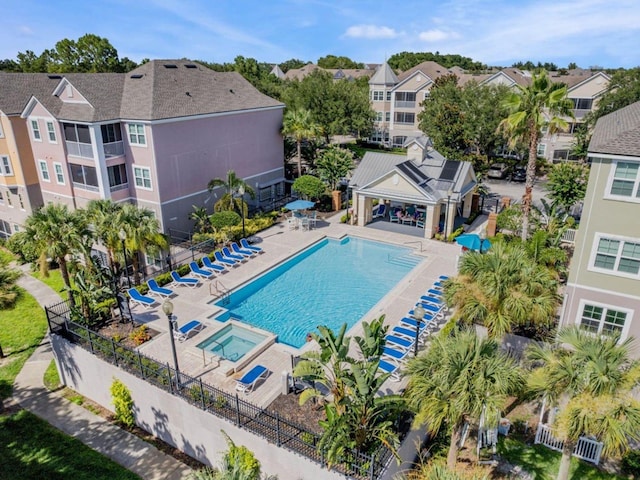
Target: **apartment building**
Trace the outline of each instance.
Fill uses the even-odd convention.
[[[280,132],[284,104],[262,94],[240,75],[232,72],[215,72],[199,64],[183,60],[153,60],[126,74],[107,73],[91,74],[39,75],[48,88],[29,91],[10,87],[21,82],[24,74],[3,74],[13,81],[0,83],[0,99],[13,98],[16,103],[23,102],[21,113],[23,137],[19,152],[22,169],[30,173],[30,181],[37,179],[41,197],[39,204],[53,202],[66,204],[73,208],[83,207],[92,199],[111,199],[117,202],[127,201],[154,211],[164,231],[171,229],[189,232],[193,223],[187,218],[194,205],[211,207],[224,191],[207,192],[207,182],[213,178],[225,178],[228,170],[233,170],[256,190],[258,204],[268,202],[284,191],[283,142]],[[2,209],[0,219],[11,222]],[[31,210],[25,206],[25,218]]]
[[[561,318],[561,325],[577,325],[598,335],[617,334],[623,340],[630,337],[640,337],[640,235],[640,137],[640,101],[601,118],[597,122],[589,147],[591,167],[582,218],[576,237],[576,247],[571,265]],[[634,355],[640,358],[640,346],[636,346]]]

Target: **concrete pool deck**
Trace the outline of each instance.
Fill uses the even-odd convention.
[[[211,280],[201,281],[196,288],[177,286],[170,287],[176,292],[171,299],[174,305],[174,317],[181,326],[194,319],[201,321],[206,327],[183,342],[176,342],[179,366],[182,372],[218,388],[235,393],[236,380],[256,364],[262,364],[270,370],[270,376],[250,393],[241,395],[249,401],[265,408],[283,391],[283,372],[291,372],[291,357],[313,347],[312,342],[299,349],[278,343],[267,346],[258,356],[233,373],[233,364],[225,360],[194,354],[195,345],[213,334],[222,324],[210,318],[219,312],[219,308],[208,303],[220,298],[224,291],[229,291],[245,283],[324,237],[339,238],[349,235],[395,244],[414,249],[413,253],[425,258],[362,318],[368,322],[384,314],[388,325],[395,325],[415,304],[420,295],[442,275],[456,275],[457,261],[460,250],[459,246],[432,240],[418,239],[414,236],[339,223],[341,212],[322,222],[318,222],[318,227],[310,231],[290,230],[286,223],[280,223],[256,235],[261,241],[257,243],[265,252]],[[168,321],[161,308],[161,302],[151,308],[131,305],[136,323],[143,323],[162,333],[140,347],[141,352],[162,362],[172,364]],[[361,322],[357,322],[348,332],[348,336],[362,335]],[[404,384],[388,381],[385,387],[396,391]]]

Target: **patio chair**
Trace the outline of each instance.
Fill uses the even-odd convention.
[[[411,317],[403,317],[400,321],[401,326],[413,330],[414,336],[415,338],[415,329],[418,328],[418,322],[415,318]],[[425,317],[420,323],[420,330],[419,334],[423,334],[428,328],[429,324],[434,318],[429,316],[430,317],[425,316]]]
[[[204,256],[201,260],[204,267],[215,272],[220,273],[225,272],[226,270],[225,266],[214,263],[211,260],[208,256]]]
[[[435,317],[441,317],[443,314],[444,305],[436,305],[426,302],[419,301],[416,305],[420,305],[426,312],[425,318],[428,316],[432,318]],[[409,313],[410,316],[413,316],[414,312],[412,309]]]
[[[310,227],[309,217],[303,217],[299,219],[299,224],[300,228],[304,231],[309,231]]]
[[[405,350],[409,350],[414,347],[414,342],[415,338],[411,339],[404,338],[399,336],[391,335],[387,335],[385,338],[385,345],[393,348]]]
[[[176,340],[180,341],[184,341],[189,338],[191,333],[196,333],[200,331],[205,328],[204,324],[197,320],[192,320],[181,327],[173,330],[173,335]]]
[[[414,343],[416,338],[416,330],[407,325],[401,323],[400,325],[393,327],[390,333],[400,338],[405,339]],[[418,343],[423,344],[426,337],[429,333],[429,331],[426,327],[422,328],[418,334]]]
[[[288,218],[287,219],[287,224],[289,228],[289,230],[293,230],[298,229],[299,225],[299,223],[298,218],[294,217],[290,217]]]
[[[427,294],[441,298],[443,294],[443,291],[431,288],[427,290],[426,293]]]
[[[236,390],[247,394],[254,390],[257,384],[261,379],[265,379],[269,374],[269,370],[265,367],[261,365],[255,365],[251,370],[246,373],[237,381]]]
[[[400,223],[401,217],[401,211],[395,210],[397,211],[391,212],[390,213],[390,222],[393,223]]]
[[[198,262],[193,261],[189,263],[189,265],[192,273],[196,276],[205,279],[210,279],[214,276],[214,272],[210,270],[206,270],[199,267],[197,263]]]
[[[243,262],[247,261],[247,258],[241,255],[235,254],[230,251],[228,247],[223,247],[222,250],[223,255],[227,258],[241,262]]]
[[[173,284],[191,287],[195,287],[199,284],[199,280],[195,278],[189,277],[181,277],[176,271],[172,271],[171,276],[173,280]]]
[[[252,250],[258,253],[264,253],[264,251],[261,247],[257,247],[257,246],[249,244],[248,241],[244,238],[243,237],[240,241],[241,246],[246,249]]]
[[[237,266],[241,263],[235,260],[227,258],[219,251],[215,251],[214,254],[216,261],[224,265],[231,266]]]
[[[150,279],[146,282],[149,288],[149,293],[155,294],[164,297],[170,297],[174,292],[173,290],[164,287],[160,287],[155,279]]]
[[[403,363],[407,360],[410,350],[399,350],[388,346],[384,346],[381,358],[385,360],[390,360],[396,363],[400,362]]]
[[[317,224],[317,211],[311,211],[308,217],[309,225],[309,229],[311,229],[316,228]]]
[[[424,295],[420,297],[420,302],[423,303],[429,303],[435,305],[441,306],[444,305],[443,299],[441,297],[437,297],[429,295]]]
[[[386,204],[381,203],[377,205],[375,209],[373,211],[372,219],[383,217],[385,216],[386,212]]]
[[[425,228],[425,218],[422,216],[418,216],[415,221],[416,223],[416,227],[419,228]]]
[[[231,248],[233,252],[233,253],[241,255],[245,257],[250,258],[258,254],[256,253],[258,252],[250,250],[241,248],[237,243],[233,242],[231,244]]]
[[[127,291],[131,300],[147,308],[151,307],[157,301],[153,298],[142,294],[135,288],[129,288]]]
[[[390,374],[390,378],[394,381],[400,381],[401,378],[399,370],[399,366],[391,362],[385,361],[387,360],[380,359],[378,364],[378,368],[384,372]]]

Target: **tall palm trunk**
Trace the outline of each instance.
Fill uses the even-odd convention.
[[[59,266],[62,279],[64,284],[67,288],[70,303],[73,307],[75,304],[75,300],[72,293],[69,274],[66,259],[63,255],[57,259]]]
[[[297,159],[298,173],[298,177],[302,176],[301,168],[301,141],[299,140],[297,140]]]
[[[522,230],[521,237],[523,241],[527,241],[530,222],[530,216],[532,201],[532,195],[536,171],[537,150],[538,136],[536,127],[530,124],[529,155],[526,172],[525,193],[523,197],[523,209]]]
[[[567,440],[564,443],[560,465],[557,477],[557,480],[568,480],[570,471],[570,465],[572,453],[575,447],[575,443]]]
[[[462,432],[464,423],[459,423],[458,425],[454,426],[451,437],[450,446],[448,453],[447,460],[447,466],[452,469],[455,469],[459,448],[459,444],[462,436]]]

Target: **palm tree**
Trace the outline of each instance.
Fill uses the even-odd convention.
[[[116,224],[121,215],[122,208],[122,204],[115,203],[109,199],[102,199],[100,200],[93,200],[88,203],[87,208],[85,212],[88,223],[93,232],[94,238],[106,248],[107,254],[108,265],[111,270],[114,270],[115,258],[115,254],[120,248],[120,239],[118,235],[121,226]]]
[[[566,128],[569,123],[561,117],[568,117],[573,118],[573,102],[567,98],[567,85],[551,81],[546,71],[542,71],[533,75],[531,85],[525,86],[516,85],[517,90],[508,96],[504,104],[510,111],[510,115],[500,123],[500,128],[510,136],[510,142],[512,146],[519,142],[527,143],[529,153],[526,172],[525,193],[523,197],[523,214],[522,239],[526,241],[529,231],[529,218],[532,201],[532,192],[535,178],[538,142],[543,128],[547,127],[550,134]]]
[[[19,291],[15,282],[20,277],[21,273],[17,270],[11,268],[0,260],[0,309],[10,308],[15,302],[18,297]]]
[[[630,338],[620,344],[618,337],[595,336],[577,327],[562,329],[558,334],[555,344],[533,345],[526,355],[535,367],[528,379],[528,390],[560,409],[553,422],[555,436],[564,441],[557,480],[568,479],[571,455],[581,435],[593,435],[604,443],[603,454],[608,455],[620,454],[629,448],[629,440],[640,440],[640,403],[632,396],[632,389],[640,385],[640,361],[629,358],[634,344]]]
[[[226,191],[222,198],[215,203],[214,208],[215,212],[224,211],[231,211],[244,212],[244,216],[247,217],[247,209],[243,198],[236,198],[242,186],[245,193],[249,195],[251,199],[255,199],[255,191],[245,181],[238,177],[233,170],[228,170],[226,179],[216,178],[209,181],[207,190],[211,191],[218,187],[223,187]]]
[[[189,214],[189,219],[195,221],[195,228],[201,233],[211,233],[212,227],[210,222],[209,215],[205,207],[199,207],[193,204],[194,211]]]
[[[519,243],[496,242],[487,253],[468,252],[461,258],[458,276],[448,281],[445,287],[445,297],[448,305],[456,307],[457,311],[456,315],[467,323],[478,322],[486,326],[491,337],[500,337],[511,331],[515,325],[550,325],[559,301],[557,293],[557,282],[549,269],[538,264],[530,258],[525,248]]]
[[[304,140],[311,139],[318,137],[322,134],[320,125],[314,122],[310,111],[305,109],[300,109],[296,110],[288,110],[284,116],[283,121],[282,134],[286,136],[290,136],[294,138],[296,142],[297,148],[298,177],[302,176],[302,160],[301,145]]]
[[[504,407],[507,396],[516,393],[523,386],[524,381],[519,369],[513,360],[500,351],[498,343],[493,339],[481,339],[471,330],[453,331],[451,336],[435,336],[427,353],[410,360],[406,369],[409,379],[406,395],[409,406],[416,412],[415,425],[425,425],[431,435],[435,435],[445,423],[452,431],[447,463],[448,468],[455,468],[462,433],[465,423],[478,421],[483,410],[487,412],[498,412]]]
[[[69,277],[67,255],[79,252],[88,252],[89,248],[90,233],[83,215],[77,211],[71,213],[65,204],[49,204],[32,213],[26,220],[26,228],[27,236],[41,256],[39,261],[41,270],[46,273],[47,269],[47,258],[51,257],[58,263],[63,281],[68,290],[71,286]]]

